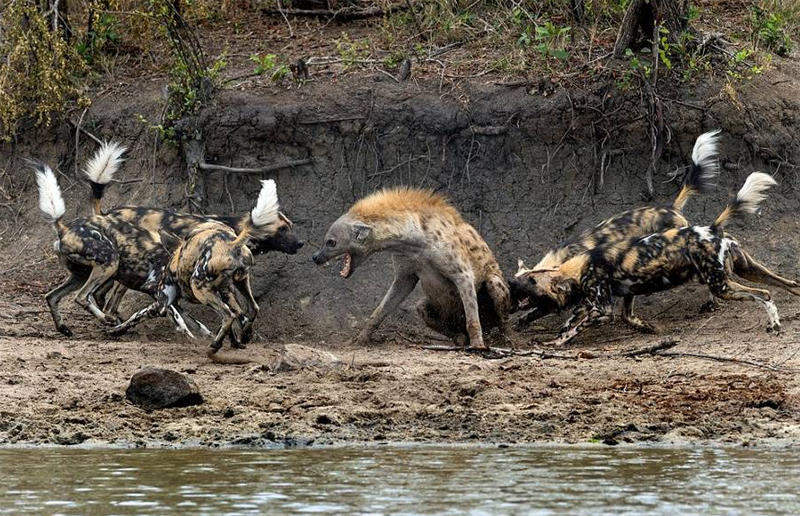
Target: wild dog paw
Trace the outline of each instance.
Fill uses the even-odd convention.
[[[771,324],[766,329],[767,333],[773,333],[777,334],[781,332],[782,327],[780,323],[776,322]]]
[[[110,328],[106,329],[106,333],[111,336],[118,336],[123,334],[127,332],[127,328],[117,325]]]
[[[702,305],[699,310],[699,313],[708,313],[715,312],[719,308],[720,304],[718,301],[708,301]]]
[[[57,331],[58,331],[63,335],[67,337],[72,337],[73,333],[67,326],[63,325],[59,325],[58,327],[57,325]]]

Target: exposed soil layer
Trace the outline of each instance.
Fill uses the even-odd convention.
[[[2,309],[0,313],[0,443],[152,443],[252,444],[394,440],[415,441],[715,441],[755,443],[775,438],[800,443],[800,374],[685,357],[544,359],[521,357],[491,360],[471,355],[423,350],[421,344],[442,343],[413,315],[412,300],[382,327],[372,348],[354,348],[348,342],[389,285],[392,267],[388,256],[375,256],[348,281],[312,264],[309,257],[330,223],[360,196],[384,185],[408,184],[443,190],[484,236],[509,275],[519,255],[534,261],[547,247],[613,213],[643,204],[644,173],[649,163],[650,144],[638,94],[619,95],[601,84],[580,91],[532,84],[515,88],[462,84],[459,96],[440,97],[435,85],[401,84],[366,76],[337,84],[310,84],[303,89],[259,94],[223,91],[215,105],[187,123],[204,135],[206,160],[227,166],[257,166],[310,157],[314,164],[264,175],[277,179],[281,201],[308,245],[299,256],[271,255],[260,259],[252,274],[262,310],[255,340],[243,354],[254,361],[245,365],[215,365],[204,358],[206,342],[190,342],[176,336],[166,321],[151,321],[119,341],[106,337],[93,319],[68,300],[62,309],[76,336],[66,340],[55,332],[42,297],[63,275],[51,248],[52,232],[37,212],[34,187],[21,159],[34,154],[60,166],[70,215],[88,213],[88,188],[76,178],[74,131],[24,136],[14,148],[0,148],[4,170],[2,189],[9,215],[0,231]],[[718,191],[690,201],[688,217],[699,222],[710,222],[752,169],[774,173],[780,182],[759,218],[730,229],[753,255],[786,276],[800,276],[797,166],[800,150],[796,128],[800,102],[796,63],[790,61],[743,87],[735,101],[721,94],[719,84],[673,93],[681,102],[666,102],[671,136],[655,176],[656,202],[671,202],[680,181],[668,179],[677,167],[686,165],[695,136],[716,126],[726,129],[721,152],[724,173]],[[775,291],[785,330],[778,336],[765,333],[766,316],[757,304],[728,303],[713,315],[698,313],[707,296],[705,287],[695,285],[643,299],[637,306],[641,315],[681,342],[676,350],[767,362],[788,369],[800,369],[800,299]],[[177,150],[153,145],[153,137],[134,115],[153,115],[161,108],[158,86],[101,97],[85,117],[85,127],[104,138],[115,137],[131,145],[130,159],[120,178],[131,182],[111,186],[105,205],[152,204],[186,208],[187,177]],[[128,404],[123,393],[132,374],[147,364],[189,373],[206,401],[202,406],[147,412]],[[254,200],[260,176],[208,173],[199,183],[210,211],[246,211]],[[564,355],[653,345],[660,337],[642,336],[618,324],[586,332]],[[309,362],[273,368],[284,344],[300,344],[334,354]],[[560,322],[554,317],[512,338],[524,347],[531,338],[551,335]],[[78,150],[80,162],[93,150],[83,139]],[[124,308],[140,307],[145,300],[131,295]],[[215,321],[206,310],[196,310],[202,320]]]

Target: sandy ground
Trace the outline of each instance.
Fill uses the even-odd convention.
[[[423,350],[421,344],[442,344],[420,334],[418,327],[407,328],[389,323],[380,333],[381,342],[366,350],[326,340],[287,342],[291,365],[277,368],[284,344],[266,344],[265,323],[248,350],[225,352],[253,360],[245,365],[211,364],[204,356],[206,343],[177,338],[165,322],[156,322],[121,340],[111,340],[70,300],[63,304],[67,320],[72,322],[75,338],[64,339],[54,331],[41,296],[60,274],[54,262],[37,271],[27,270],[4,282],[0,330],[0,444],[225,445],[317,444],[388,441],[483,442],[719,442],[751,445],[773,443],[800,444],[800,373],[687,357],[611,358],[606,353],[652,345],[667,335],[681,342],[672,351],[702,353],[767,363],[800,371],[800,301],[781,292],[775,296],[785,324],[781,335],[767,335],[763,311],[754,304],[729,304],[711,315],[697,312],[707,295],[700,285],[641,300],[640,312],[661,324],[664,336],[640,336],[618,323],[588,332],[571,347],[556,352],[570,358],[515,357],[491,360],[463,353]],[[124,394],[130,375],[148,364],[184,372],[194,379],[206,400],[201,406],[148,412],[128,403]],[[559,321],[553,318],[543,323],[553,329]],[[523,333],[514,338],[523,343],[531,337]]]

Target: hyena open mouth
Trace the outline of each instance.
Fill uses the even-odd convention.
[[[352,271],[352,257],[350,253],[345,253],[344,255],[342,268],[339,275],[343,278],[348,278]]]

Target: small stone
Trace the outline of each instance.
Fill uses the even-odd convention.
[[[157,409],[188,406],[201,404],[203,400],[196,385],[192,379],[175,371],[151,367],[146,367],[133,375],[129,385],[126,390],[126,396],[129,401],[150,410]]]
[[[295,344],[286,344],[277,360],[272,364],[271,368],[273,372],[285,372],[309,368],[335,368],[343,365],[336,355],[327,351],[321,350],[306,346]]]

